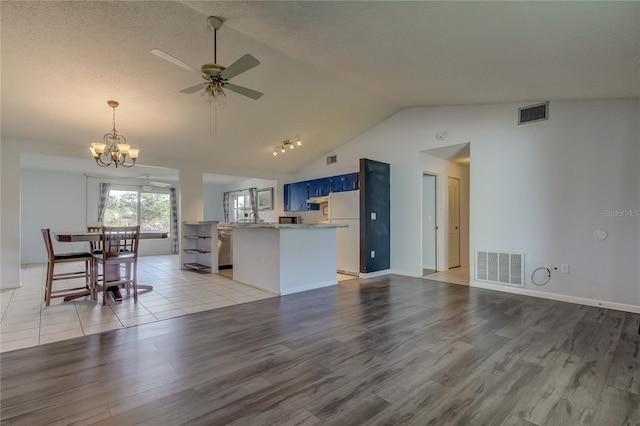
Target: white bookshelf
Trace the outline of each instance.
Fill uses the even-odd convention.
[[[180,251],[181,259],[181,269],[190,270],[206,273],[216,273],[218,270],[218,221],[186,221],[182,223],[182,234]]]

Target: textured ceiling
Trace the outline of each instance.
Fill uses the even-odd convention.
[[[201,161],[216,167],[290,173],[319,158],[405,106],[444,105],[629,97],[640,97],[640,3],[636,2],[241,2],[235,1],[19,2],[1,2],[2,136],[73,145],[88,154],[87,143],[99,139],[111,126],[111,109],[105,104],[108,99],[120,100],[116,126],[134,146],[141,148],[141,157],[170,158]],[[229,92],[229,103],[212,111],[199,94],[185,95],[177,91],[201,82],[200,77],[149,53],[157,47],[197,67],[212,60],[212,35],[206,28],[206,16],[217,15],[227,20],[218,34],[218,62],[227,66],[247,52],[259,59],[263,64],[235,78],[232,82],[266,93],[257,102]],[[305,147],[275,158],[269,154],[281,140],[301,136]]]

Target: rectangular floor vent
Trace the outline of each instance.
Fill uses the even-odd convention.
[[[478,281],[515,286],[524,287],[524,253],[520,252],[508,252],[485,250],[476,250],[475,274]]]
[[[518,121],[518,125],[534,122],[540,121],[549,119],[548,118],[549,102],[542,103],[525,107],[519,109]]]

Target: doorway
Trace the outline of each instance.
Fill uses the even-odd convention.
[[[423,192],[422,225],[423,232],[422,239],[423,248],[422,252],[423,256],[422,260],[423,276],[437,272],[437,232],[438,228],[437,223],[437,190],[436,175],[423,174],[422,191]]]
[[[458,178],[448,177],[448,262],[449,269],[461,266],[460,263],[460,179]]]

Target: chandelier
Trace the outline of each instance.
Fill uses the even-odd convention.
[[[126,143],[126,138],[118,134],[115,127],[115,110],[119,105],[118,101],[110,100],[106,102],[113,110],[113,127],[111,131],[106,133],[103,138],[103,142],[97,142],[91,143],[90,150],[93,157],[99,166],[104,167],[114,164],[117,169],[118,166],[127,167],[133,167],[139,154],[139,149],[132,149],[130,145]]]
[[[272,155],[276,156],[280,153],[284,154],[288,147],[291,151],[292,150],[297,146],[301,146],[302,144],[302,143],[299,137],[293,140],[286,140],[275,148]]]

